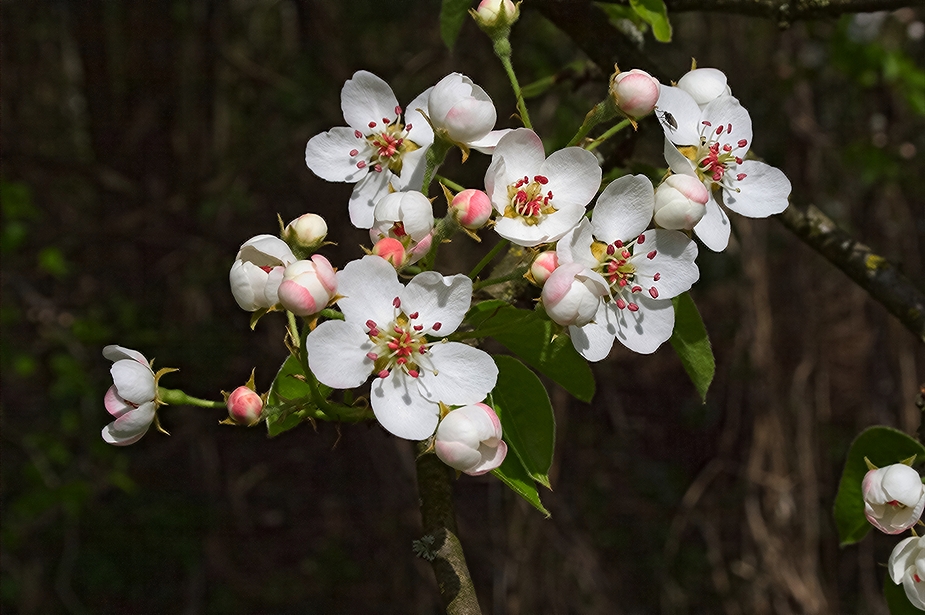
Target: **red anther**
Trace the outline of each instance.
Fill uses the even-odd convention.
[[[432,329],[435,331],[439,331],[442,326],[442,323],[436,321],[432,327]]]
[[[724,130],[724,126],[720,125],[715,131],[717,135],[721,135],[722,134]]]
[[[401,365],[403,365],[407,363],[407,359],[405,357],[401,357],[396,360],[396,364]]]
[[[648,292],[652,298],[658,298],[659,294],[657,288],[653,286],[648,289]]]
[[[394,351],[398,349],[400,344],[394,341],[391,341],[387,344],[389,349]]]
[[[521,190],[520,190],[515,194],[515,199],[521,202],[526,203],[527,201],[527,195],[525,191]]]
[[[741,148],[746,146],[747,144],[747,140],[743,139],[742,139],[738,141],[737,145]]]
[[[713,125],[708,121],[704,120],[703,122],[702,120],[702,125],[704,125],[710,127]]]
[[[739,181],[741,181],[748,176],[744,173],[738,173],[740,174],[737,174],[736,179]]]
[[[424,325],[414,325],[413,328],[416,331],[422,331],[424,327],[422,326]]]
[[[393,300],[393,307],[398,308],[400,308],[401,303],[400,298],[396,296]]]
[[[366,357],[373,361],[375,361],[378,359],[378,355],[376,353],[370,352],[366,354]]]
[[[891,500],[893,501],[888,501],[887,504],[894,507],[897,507],[901,504],[897,501],[899,500]]]
[[[269,266],[261,266],[260,269],[269,274],[271,272],[273,268]]]
[[[380,173],[381,173],[383,169],[382,165],[377,163],[373,168],[375,172]]]
[[[743,159],[740,157],[736,157],[735,159],[737,164],[741,164],[743,163]]]
[[[727,133],[731,133],[732,131],[732,127],[731,123],[728,123],[726,129]]]
[[[368,125],[369,128],[373,128],[378,124],[374,121],[370,121]]]
[[[412,130],[413,126],[411,123],[407,123],[409,124],[406,124],[405,129],[406,132]]]
[[[532,179],[542,185],[544,185],[548,183],[548,178],[544,176],[541,175],[537,175]]]
[[[373,329],[377,328],[377,326],[375,322],[370,319],[366,321],[366,325],[369,329]]]
[[[727,144],[726,143],[723,147],[723,151],[727,152],[731,152],[732,150],[732,149],[731,145]]]
[[[409,371],[408,369],[408,374],[413,378],[417,378],[419,377],[419,373],[417,370],[411,369]]]
[[[637,243],[641,244],[645,242],[645,236],[644,234],[640,234],[637,239]]]
[[[392,328],[394,332],[395,333],[400,336],[404,335],[404,331],[400,326],[396,326]]]
[[[618,298],[616,301],[616,306],[621,310],[626,308],[626,303],[622,298]]]
[[[419,353],[423,355],[424,354],[426,353],[426,348],[425,346],[421,346],[418,350]]]
[[[382,122],[387,125],[390,124],[390,120],[387,118],[382,118]]]
[[[366,167],[367,165],[366,161],[362,161],[362,160],[358,162],[357,161],[356,166],[357,168],[362,169]]]
[[[646,257],[650,260],[654,259],[654,258],[657,254],[657,250],[652,250],[651,252],[647,253]]]
[[[614,242],[614,246],[617,248],[622,248],[624,244],[623,244],[622,240],[618,240]]]
[[[615,252],[615,248],[612,244],[608,244],[606,248],[606,251],[609,256],[612,256]]]
[[[354,133],[356,138],[362,138],[363,134],[358,130],[354,130],[356,131]]]
[[[721,180],[723,175],[723,170],[719,168],[718,168],[713,171],[712,179],[717,182]]]
[[[919,576],[918,574],[914,573],[913,576],[913,580],[917,583],[921,582],[922,580]]]
[[[628,259],[631,257],[631,253],[627,250],[623,250],[621,253],[621,255],[624,259]]]
[[[413,320],[414,319],[418,318],[419,314],[418,312],[413,312],[413,313],[409,315],[409,318]]]
[[[620,287],[624,287],[628,285],[628,281],[625,279],[620,279],[619,281],[619,285]]]
[[[350,156],[353,157],[358,155],[359,151],[356,149],[352,149],[349,153]]]
[[[377,375],[378,377],[383,379],[387,377],[389,375],[389,371],[386,369],[382,369]]]
[[[653,280],[655,281],[659,281],[661,277],[661,276],[660,272],[658,272],[653,276]]]
[[[635,303],[629,303],[627,306],[630,311],[635,312],[639,310],[639,306]]]
[[[631,290],[632,293],[637,293],[642,291],[643,290],[641,286],[635,285],[634,285]]]
[[[379,329],[374,327],[373,329],[372,327],[368,333],[371,337],[378,337],[380,333]]]
[[[548,191],[546,197],[548,199],[552,199],[553,197],[553,193],[550,191]]]

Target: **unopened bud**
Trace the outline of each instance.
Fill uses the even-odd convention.
[[[288,310],[298,316],[307,316],[319,312],[326,307],[336,293],[337,284],[334,270],[328,260],[323,256],[316,254],[309,260],[298,261],[286,268],[278,292],[280,303]]]
[[[558,258],[556,252],[551,250],[542,252],[536,256],[530,268],[530,275],[535,283],[541,287],[545,284],[549,277],[558,266]]]
[[[677,86],[689,94],[701,108],[716,98],[722,95],[731,95],[731,90],[728,85],[726,75],[716,68],[699,68],[690,71],[679,79]]]
[[[229,395],[226,403],[230,419],[236,424],[249,426],[255,424],[260,418],[263,407],[263,402],[260,396],[256,392],[245,386],[239,386]]]
[[[519,8],[510,0],[481,0],[473,15],[480,27],[485,28],[510,27],[519,18]]]
[[[389,237],[384,237],[375,244],[372,250],[372,254],[382,257],[397,269],[401,268],[406,264],[407,256],[404,245],[396,239]]]
[[[709,198],[709,192],[701,181],[694,177],[680,174],[672,174],[655,190],[654,221],[663,228],[677,230],[690,230],[702,219],[706,212],[705,205]]]
[[[493,210],[490,199],[485,192],[475,189],[466,189],[456,195],[450,205],[459,224],[465,228],[472,230],[480,229],[489,219]]]
[[[867,472],[862,482],[862,494],[865,506],[865,515],[870,523],[883,532],[889,534],[898,534],[908,529],[917,523],[925,509],[925,488],[917,471],[901,462]]]
[[[605,280],[597,273],[579,263],[566,263],[555,269],[548,278],[543,288],[541,296],[545,310],[553,321],[564,326],[583,326],[593,319],[603,297],[608,294],[608,286]]]
[[[659,81],[646,72],[638,69],[633,69],[629,71],[616,73],[611,80],[610,91],[618,108],[630,117],[638,119],[647,115],[653,111],[659,98]]]
[[[328,230],[326,222],[321,216],[313,213],[306,213],[290,222],[283,231],[282,239],[293,248],[294,252],[303,251],[307,255],[317,250],[324,243]]]
[[[442,461],[453,468],[470,475],[479,475],[499,467],[507,454],[507,445],[502,439],[502,428],[499,418],[492,408],[481,402],[453,410],[442,420],[436,431],[434,446],[435,452]]]

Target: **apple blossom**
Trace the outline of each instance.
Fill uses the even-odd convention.
[[[285,268],[297,260],[286,242],[272,235],[258,235],[245,242],[240,248],[230,272],[229,277],[232,293],[239,306],[246,311],[252,311],[271,308],[279,302],[278,289],[282,281]]]
[[[421,440],[433,435],[439,419],[439,404],[466,405],[482,401],[496,384],[498,369],[489,354],[460,342],[430,341],[453,333],[463,320],[471,301],[472,281],[464,275],[443,276],[433,270],[418,274],[406,285],[401,283],[394,268],[381,258],[371,255],[349,263],[337,275],[339,298],[337,302],[345,318],[323,322],[307,336],[308,366],[321,383],[336,389],[350,389],[362,385],[371,374],[376,376],[371,388],[370,401],[375,416],[385,429],[401,438]]]
[[[502,439],[502,428],[498,416],[491,407],[483,403],[477,403],[452,410],[444,417],[437,429],[434,444],[435,453],[444,463],[457,470],[473,476],[484,474],[500,466],[507,453],[507,445]]]
[[[155,414],[158,403],[156,399],[157,384],[155,375],[145,357],[137,351],[115,345],[108,345],[103,350],[103,356],[114,362],[110,370],[114,383],[107,391],[104,397],[105,408],[116,419],[102,429],[102,437],[107,443],[119,446],[129,445],[138,441],[146,432],[155,418]]]
[[[610,92],[618,108],[628,116],[637,119],[645,116],[652,112],[658,102],[660,82],[646,72],[639,69],[633,69],[625,72],[618,72],[611,78]]]
[[[315,254],[308,260],[301,260],[287,266],[283,274],[283,279],[278,289],[279,300],[283,307],[297,316],[306,316],[314,314],[323,310],[335,295],[337,290],[335,272],[329,261],[323,255]]]
[[[490,217],[493,209],[490,199],[485,192],[475,189],[467,189],[458,193],[451,201],[450,208],[461,227],[471,230],[477,230],[486,224]]]
[[[918,472],[905,464],[899,463],[868,471],[862,482],[862,491],[865,507],[865,515],[870,523],[883,532],[889,534],[898,534],[912,527],[919,519],[925,509],[925,487]]]
[[[688,93],[701,108],[713,100],[723,95],[731,95],[731,90],[727,83],[727,76],[721,71],[714,68],[696,68],[683,75],[677,83],[677,87]]]
[[[580,354],[590,361],[599,361],[607,356],[615,338],[632,351],[645,354],[652,353],[671,336],[674,325],[674,311],[670,299],[688,290],[700,276],[696,263],[697,245],[680,231],[659,229],[646,230],[651,220],[654,207],[654,190],[651,183],[644,175],[622,177],[609,184],[599,197],[591,220],[583,219],[577,228],[571,231],[558,242],[557,251],[561,269],[567,263],[578,263],[601,275],[609,286],[609,297],[600,303],[592,321],[582,326],[570,326],[569,331],[573,344]]]
[[[493,129],[497,118],[494,104],[486,92],[468,77],[459,73],[451,73],[439,81],[431,90],[428,98],[427,111],[432,127],[440,134],[444,134],[450,141],[467,146],[479,147]],[[489,138],[488,146],[496,145],[498,138]]]
[[[326,222],[321,216],[313,213],[306,213],[293,220],[286,226],[281,235],[283,240],[295,251],[304,251],[307,255],[321,247],[327,235],[328,229]]]
[[[328,181],[356,183],[348,206],[351,223],[358,228],[370,228],[373,223],[373,209],[378,200],[393,190],[401,190],[411,187],[418,188],[422,185],[425,168],[425,153],[433,141],[432,128],[417,109],[426,109],[430,89],[415,98],[402,115],[402,109],[388,84],[368,71],[358,71],[344,85],[341,95],[341,105],[348,127],[336,127],[312,137],[307,144],[305,156],[307,166],[318,176]]]
[[[570,262],[560,266],[551,273],[545,283],[541,295],[544,308],[552,320],[560,325],[580,327],[588,323],[594,318],[603,297],[609,294],[608,284],[600,274],[577,262]]]
[[[535,284],[542,287],[546,282],[552,273],[559,265],[556,251],[552,250],[548,250],[539,253],[533,261],[529,271],[530,277]]]
[[[725,207],[747,217],[761,218],[779,213],[788,207],[791,184],[783,172],[762,162],[744,159],[752,140],[752,128],[749,114],[733,96],[721,95],[708,102],[702,109],[688,92],[678,87],[661,86],[658,108],[662,113],[660,118],[666,138],[664,153],[672,172],[695,177],[704,183],[710,194],[705,215],[693,230],[710,250],[720,251],[726,248],[730,234],[730,224],[728,218],[719,205],[717,195]]]
[[[230,419],[237,424],[251,426],[258,422],[263,408],[263,401],[260,396],[254,391],[246,386],[239,386],[229,395],[226,403]]]
[[[890,577],[895,584],[902,584],[907,598],[917,609],[925,610],[925,537],[913,536],[900,541],[894,548],[888,561],[888,569]]]
[[[672,174],[655,190],[654,221],[664,229],[691,230],[702,219],[706,212],[705,204],[709,199],[709,194],[705,186],[695,177],[684,175]]]
[[[599,188],[602,173],[594,154],[579,147],[569,147],[555,152],[546,158],[542,142],[533,130],[521,128],[508,133],[499,141],[485,176],[486,191],[499,215],[495,228],[499,235],[521,246],[530,247],[557,240],[574,227],[585,213],[585,208]]]

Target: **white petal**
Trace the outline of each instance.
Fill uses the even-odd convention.
[[[699,269],[695,262],[697,251],[697,244],[680,231],[657,229],[645,231],[645,242],[636,246],[632,261],[636,269],[636,278],[645,289],[657,288],[659,299],[670,299],[688,290],[699,278]],[[651,260],[646,256],[653,251],[657,252]],[[654,280],[655,274],[659,274],[659,281]]]
[[[591,221],[583,217],[577,227],[568,232],[557,242],[556,249],[557,257],[560,264],[575,262],[590,268],[597,266],[598,262],[591,252],[591,246],[594,240]]]
[[[694,99],[686,92],[679,88],[661,85],[659,97],[656,106],[656,114],[659,119],[666,137],[672,142],[678,145],[698,145],[700,141],[700,130],[701,110]]]
[[[308,335],[306,342],[309,367],[318,380],[328,386],[338,389],[347,389],[357,387],[365,382],[373,370],[373,362],[365,355],[374,349],[367,333],[359,324],[336,320],[331,320],[322,323]]]
[[[137,408],[128,412],[107,425],[101,432],[102,437],[107,443],[119,446],[126,446],[138,441],[146,432],[154,418],[156,405],[152,401],[142,404]]]
[[[507,187],[511,182],[507,172],[507,166],[504,159],[500,157],[494,156],[486,171],[485,178],[485,188],[494,208],[498,213],[503,214],[510,201],[507,194]]]
[[[414,324],[423,326],[422,334],[445,336],[455,331],[463,319],[470,306],[472,291],[472,281],[465,275],[444,276],[434,271],[427,271],[416,275],[405,288],[401,294],[401,309],[406,314],[418,313],[418,318],[414,320]],[[434,324],[440,322],[438,330],[433,329]]]
[[[386,260],[374,255],[367,255],[361,259],[352,261],[336,274],[338,294],[343,296],[337,302],[347,321],[365,326],[366,320],[372,320],[381,327],[391,323],[397,313],[393,303],[402,293],[405,287],[399,282],[395,269]]]
[[[609,308],[611,304],[602,302],[599,307],[593,321],[581,327],[569,326],[569,332],[573,345],[578,352],[588,360],[594,362],[602,360],[608,356],[612,348],[617,330],[616,326],[611,323],[612,315]]]
[[[133,359],[122,359],[113,364],[110,371],[119,396],[126,400],[135,404],[142,404],[154,400],[156,389],[154,375],[150,367]]]
[[[267,274],[260,267],[248,262],[236,260],[233,264],[229,273],[229,281],[232,294],[238,305],[245,311],[254,311],[262,307],[267,308],[271,306],[262,304],[264,296],[262,290],[265,285]]]
[[[718,141],[723,144],[730,144],[736,149],[738,140],[746,140],[746,148],[750,148],[752,139],[752,124],[747,110],[733,96],[720,96],[704,107],[701,120],[710,122],[714,132],[723,126],[723,131],[718,137]],[[746,150],[742,150],[743,157]]]
[[[496,232],[503,237],[518,245],[529,247],[558,240],[579,223],[583,216],[585,210],[583,206],[570,204],[547,216],[539,223],[535,225],[528,225],[520,218],[498,218],[495,228]]]
[[[118,418],[136,407],[126,402],[119,394],[114,384],[107,391],[104,396],[104,406],[106,409],[113,417]]]
[[[608,185],[597,200],[592,217],[592,224],[596,238],[609,244],[619,240],[628,240],[633,239],[645,230],[650,224],[654,211],[654,188],[650,180],[643,175],[622,176]]]
[[[345,84],[341,93],[341,105],[344,117],[349,126],[362,132],[367,135],[382,128],[382,119],[386,118],[391,121],[396,118],[395,110],[398,106],[398,102],[390,86],[380,78],[368,71],[358,71]],[[377,122],[375,129],[369,127],[369,122]]]
[[[297,260],[288,245],[283,240],[276,236],[264,234],[253,237],[245,242],[239,249],[236,259],[252,263],[260,267],[288,266]]]
[[[374,212],[375,204],[383,197],[389,194],[389,183],[397,178],[390,170],[384,169],[380,172],[371,171],[354,186],[348,205],[348,209],[351,223],[357,228],[368,229],[372,227],[374,222]]]
[[[643,354],[651,354],[664,342],[670,338],[673,330],[675,320],[673,306],[670,300],[655,300],[637,293],[633,296],[633,300],[639,307],[639,311],[633,312],[627,308],[620,310],[610,302],[612,318],[611,322],[617,327],[616,338],[630,350]]]
[[[916,568],[911,568],[906,571],[903,580],[903,586],[906,596],[911,604],[916,608],[920,610],[925,610],[925,582],[921,581],[916,581],[917,572]]]
[[[552,204],[560,210],[565,204],[585,207],[597,193],[601,183],[602,171],[593,152],[577,147],[568,147],[552,153],[539,169],[539,174],[549,179],[544,189],[553,193]]]
[[[356,138],[355,129],[346,127],[335,127],[326,132],[316,135],[309,140],[305,152],[305,163],[318,176],[326,181],[354,183],[360,180],[369,173],[369,167],[359,168],[356,164],[361,161],[369,161],[371,154],[371,148],[364,137]],[[349,154],[354,150],[358,151],[354,157]]]
[[[534,131],[524,128],[520,128],[512,131],[500,139],[493,155],[493,161],[498,158],[503,158],[505,163],[505,173],[507,178],[518,178],[526,176],[532,179],[538,172],[545,159],[545,154],[542,141]],[[506,185],[512,182],[506,181],[504,188],[506,192]]]
[[[784,173],[778,169],[759,161],[744,161],[741,165],[737,165],[735,172],[747,174],[742,180],[734,182],[733,186],[740,191],[723,190],[723,202],[726,207],[744,216],[754,218],[762,218],[785,211],[789,203],[788,198],[791,191],[791,183]]]
[[[422,397],[414,379],[399,370],[394,370],[385,378],[377,378],[373,383],[371,389],[371,405],[376,418],[387,431],[401,438],[412,440],[424,440],[433,434],[437,426],[439,418],[439,405]]]
[[[695,166],[692,161],[683,155],[671,141],[666,138],[663,149],[664,155],[669,167],[673,173],[691,176],[696,178]]]
[[[432,144],[434,138],[432,129],[430,125],[422,115],[421,110],[427,112],[428,108],[428,100],[433,88],[431,87],[415,97],[405,110],[404,118],[406,130],[408,130],[408,139],[419,145],[423,149]],[[409,131],[408,128],[410,123],[411,127]],[[421,187],[419,182],[417,188]]]
[[[490,132],[482,138],[468,144],[470,148],[489,155],[493,154],[494,150],[501,138],[502,138],[513,129],[499,129]]]
[[[707,247],[715,252],[722,252],[728,244],[731,228],[730,221],[725,213],[715,200],[712,191],[706,205],[706,213],[699,223],[694,227],[693,231]]]
[[[147,360],[140,352],[117,345],[107,345],[103,350],[103,356],[109,360],[114,362],[123,359],[133,359],[146,366],[149,365]]]
[[[490,355],[479,349],[457,342],[448,342],[432,346],[429,351],[432,364],[438,374],[423,370],[417,380],[423,396],[435,402],[441,401],[449,405],[465,405],[481,402],[494,387],[497,381],[498,369]]]
[[[705,105],[721,95],[728,95],[727,77],[720,70],[713,68],[699,68],[688,72],[679,79],[677,86],[692,96],[698,105]]]
[[[503,441],[499,441],[497,446],[492,447],[485,444],[480,445],[479,450],[481,461],[479,464],[465,472],[467,475],[477,476],[488,472],[500,466],[507,454],[507,444]]]
[[[896,584],[900,584],[907,568],[911,566],[919,549],[918,545],[920,538],[913,536],[900,541],[894,548],[888,560],[888,571],[892,580]]]

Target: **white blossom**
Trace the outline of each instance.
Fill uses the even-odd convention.
[[[862,490],[865,506],[865,515],[871,524],[881,531],[888,534],[898,534],[912,527],[919,519],[925,509],[925,487],[918,472],[906,464],[899,463],[868,471],[862,482]]]
[[[119,446],[129,445],[138,441],[146,432],[155,418],[157,385],[155,375],[145,357],[137,351],[116,345],[108,345],[103,350],[103,356],[114,362],[110,370],[114,383],[107,391],[104,397],[105,408],[116,419],[102,429],[102,437],[107,443]]]

